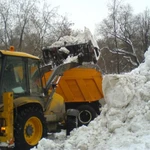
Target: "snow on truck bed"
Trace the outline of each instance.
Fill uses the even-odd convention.
[[[87,43],[90,41],[92,42],[93,46],[99,49],[99,47],[96,41],[96,40],[91,33],[89,29],[85,27],[84,30],[84,32],[82,33],[80,33],[76,36],[64,36],[59,39],[60,40],[55,42],[50,46],[47,48],[60,47],[64,46],[65,43],[66,47],[68,45],[73,45]]]
[[[145,62],[140,65],[139,67],[129,73],[127,73],[120,75],[108,75],[104,76],[103,84],[104,96],[106,101],[106,105],[103,108],[100,116],[99,116],[94,120],[87,126],[83,126],[79,128],[72,131],[70,136],[66,137],[64,131],[60,133],[55,135],[56,136],[55,140],[43,139],[39,141],[39,145],[31,150],[90,150],[149,150],[150,148],[150,48],[145,54]]]

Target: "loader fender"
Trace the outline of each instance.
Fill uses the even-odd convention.
[[[14,106],[15,108],[18,107],[28,104],[29,104],[33,103],[38,104],[43,108],[44,108],[44,105],[41,99],[39,99],[36,97],[37,98],[31,97],[20,97],[14,100]]]

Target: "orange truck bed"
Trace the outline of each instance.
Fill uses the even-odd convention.
[[[73,68],[65,72],[61,78],[61,80],[60,80],[57,88],[56,91],[58,94],[62,95],[66,103],[67,102],[93,102],[103,98],[102,87],[102,76],[100,72],[95,69],[87,68]],[[53,71],[45,73],[46,80],[47,80],[52,72]]]
[[[90,122],[92,120],[98,115],[100,114],[100,107],[102,106],[100,101],[99,100],[103,98],[102,85],[102,76],[101,72],[91,68],[75,68],[65,71],[58,84],[58,87],[56,88],[56,92],[61,95],[63,96],[65,103],[65,107],[67,112],[70,109],[75,109],[79,110],[78,119],[78,124],[79,126],[84,125],[88,125]],[[48,71],[50,72],[45,72],[44,75],[47,82],[48,79],[52,71]]]

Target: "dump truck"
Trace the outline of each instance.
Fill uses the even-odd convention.
[[[72,36],[67,36],[63,37],[58,41],[57,41],[51,45],[43,48],[42,51],[43,55],[43,59],[45,64],[43,67],[43,71],[45,75],[46,79],[42,80],[47,80],[50,75],[53,71],[54,70],[52,69],[61,64],[64,64],[70,61],[75,61],[76,63],[76,57],[78,54],[79,62],[79,63],[82,62],[82,66],[71,69],[65,71],[56,89],[56,92],[61,95],[64,99],[65,100],[66,110],[71,109],[75,109],[79,110],[78,121],[79,125],[88,125],[96,116],[100,114],[101,103],[100,100],[103,99],[102,84],[102,76],[101,71],[97,64],[96,64],[100,54],[99,48],[91,34],[87,29],[83,34],[76,37]],[[81,56],[84,55],[84,57]]]
[[[55,68],[52,73],[49,77],[46,83],[43,84],[42,79],[43,75],[40,68],[40,59],[37,57],[26,53],[14,51],[13,47],[9,50],[0,50],[0,105],[0,149],[13,148],[17,150],[28,150],[32,147],[35,146],[42,137],[46,137],[48,132],[55,132],[58,128],[58,124],[66,122],[67,124],[67,134],[69,134],[70,129],[73,129],[77,124],[76,118],[78,111],[71,109],[66,112],[65,108],[64,99],[61,95],[55,92],[57,85],[64,71],[75,67],[80,64],[72,62],[60,65]]]
[[[95,68],[90,68],[84,67],[82,68],[76,68],[65,71],[56,89],[56,93],[60,94],[64,99],[66,107],[66,111],[69,109],[73,108],[79,110],[78,120],[79,126],[84,125],[88,125],[90,121],[94,119],[96,116],[100,114],[100,110],[101,106],[100,99],[104,98],[103,97],[102,86],[102,75],[100,71],[99,71]],[[45,78],[47,81],[47,79],[51,74],[53,71],[52,69],[51,71],[45,72]]]

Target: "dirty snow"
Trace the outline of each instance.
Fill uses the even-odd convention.
[[[54,140],[48,139],[43,139],[39,142],[38,146],[33,148],[32,150],[93,150],[150,150],[150,48],[145,54],[145,62],[143,63],[137,68],[129,73],[127,73],[120,75],[110,75],[104,76],[103,85],[104,94],[106,102],[102,110],[101,115],[94,120],[87,126],[83,126],[79,128],[72,131],[70,136],[66,137],[64,131],[53,135],[55,136]]]

